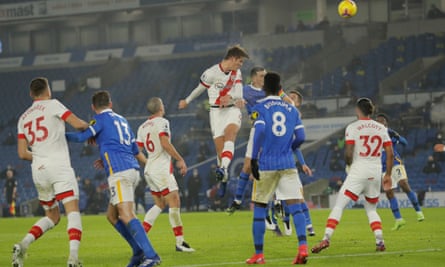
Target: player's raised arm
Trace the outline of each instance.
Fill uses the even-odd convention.
[[[205,91],[210,87],[210,81],[206,81],[208,80],[206,73],[205,73],[201,76],[200,81],[200,82],[196,88],[191,92],[189,96],[184,99],[180,100],[178,107],[180,109],[185,109],[191,101],[192,101],[198,97]]]

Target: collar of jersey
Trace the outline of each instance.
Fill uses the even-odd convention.
[[[259,88],[252,85],[254,84],[250,84],[250,87],[255,90],[260,91],[263,89],[261,88]]]
[[[366,120],[371,120],[371,118],[363,118],[358,120],[363,120],[368,121]]]
[[[111,112],[112,112],[112,109],[105,109],[100,112],[100,113]]]

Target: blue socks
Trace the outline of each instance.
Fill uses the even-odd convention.
[[[133,238],[142,250],[144,253],[145,257],[152,259],[153,258],[157,256],[157,255],[150,243],[142,226],[138,219],[134,218],[127,224],[127,228],[129,232]]]
[[[307,245],[306,230],[305,217],[303,213],[302,204],[293,204],[288,206],[289,211],[293,218],[295,228],[299,243],[299,246],[306,245]]]
[[[254,207],[253,224],[253,237],[256,255],[257,254],[263,253],[264,236],[265,232],[265,228],[266,208],[256,206]]]
[[[128,242],[132,249],[133,253],[133,255],[136,255],[140,253],[141,251],[141,249],[132,236],[125,225],[121,220],[117,220],[119,221],[114,225],[115,229],[119,232],[124,239]]]
[[[420,212],[421,210],[416,194],[412,191],[411,191],[407,193],[406,194],[411,202],[416,212]]]
[[[282,201],[281,204],[284,208],[284,213],[283,222],[288,223],[289,223],[290,219],[290,214],[289,209],[285,201]]]
[[[304,203],[301,203],[302,210],[304,214],[305,218],[305,225],[307,226],[312,225],[311,216],[310,218],[309,210],[307,206],[306,202],[302,202]]]
[[[239,178],[235,195],[235,201],[237,201],[241,202],[243,197],[244,192],[247,184],[248,184],[249,178],[250,175],[244,172],[241,172]]]
[[[396,197],[392,197],[394,198],[389,199],[390,205],[390,207],[395,218],[396,219],[401,219],[402,217],[400,213],[398,202],[397,198]]]

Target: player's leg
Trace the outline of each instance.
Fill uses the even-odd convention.
[[[15,244],[13,248],[12,263],[14,267],[22,267],[24,263],[24,259],[26,255],[26,252],[31,243],[32,243],[38,239],[46,232],[54,227],[60,220],[60,214],[57,201],[55,199],[51,201],[39,201],[45,210],[45,217],[41,218],[33,225],[29,231],[25,236],[19,243]]]
[[[405,173],[406,179],[402,179],[399,181],[399,185],[405,193],[409,199],[415,210],[417,215],[417,220],[419,221],[423,221],[425,218],[420,206],[420,204],[415,193],[412,191],[408,182],[408,178],[407,178],[405,169],[403,166],[403,172]]]
[[[255,253],[252,257],[246,260],[247,264],[265,264],[263,249],[264,243],[264,236],[266,228],[265,223],[267,208],[267,203],[271,198],[274,193],[277,186],[278,180],[277,172],[266,171],[260,173],[261,180],[255,180],[254,182],[252,194],[252,200],[255,204],[254,209],[252,229],[254,243]]]
[[[369,220],[370,227],[373,232],[375,236],[376,242],[376,251],[383,251],[386,249],[384,244],[382,228],[381,219],[376,210],[380,194],[381,184],[381,179],[368,179],[364,188],[363,193],[365,197],[365,202],[364,207]],[[368,177],[381,177],[381,173],[374,175],[368,175]]]
[[[322,241],[317,245],[313,247],[311,251],[314,253],[318,253],[322,250],[329,247],[331,238],[342,216],[344,209],[350,201],[357,201],[359,197],[359,193],[362,192],[363,185],[362,185],[360,180],[352,178],[348,176],[338,194],[335,204],[328,217],[327,221],[324,235]]]
[[[383,251],[385,250],[385,246],[384,244],[382,228],[381,219],[376,210],[377,204],[378,203],[367,199],[364,204],[365,210],[368,217],[369,222],[371,229],[373,232],[375,236],[376,242],[376,250],[379,251]],[[377,200],[378,202],[378,198],[377,196]]]
[[[110,196],[110,201],[112,205],[116,207],[118,218],[124,223],[128,230],[128,231],[138,245],[142,250],[145,258],[139,266],[149,266],[160,261],[159,257],[153,248],[140,222],[136,217],[134,213],[134,190],[139,178],[139,173],[133,169],[115,173],[108,178],[111,193]]]
[[[393,226],[392,230],[398,230],[402,228],[406,223],[404,219],[402,218],[399,207],[398,200],[395,196],[394,191],[393,189],[388,189],[390,190],[385,191],[386,196],[390,203],[390,207],[393,215],[396,221],[394,227]]]
[[[307,207],[306,200],[305,202],[303,198],[302,207],[305,218],[305,223],[307,231],[308,232],[310,236],[315,236],[315,231],[314,231],[311,218],[308,206]],[[304,196],[303,187],[301,190],[301,195]]]
[[[60,219],[60,214],[57,202],[51,182],[47,177],[46,168],[43,170],[35,170],[34,167],[32,171],[33,175],[33,181],[38,192],[38,197],[41,205],[45,211],[45,217],[39,219],[20,242],[14,245],[13,249],[12,262],[13,266],[22,267],[26,253],[26,252],[31,243],[32,243],[38,239],[46,232],[59,223]]]
[[[68,267],[74,267],[81,266],[78,256],[78,253],[81,241],[82,233],[82,225],[79,207],[79,191],[73,168],[70,168],[59,171],[59,176],[53,186],[54,188],[56,200],[62,202],[64,206],[67,218],[67,231],[69,238],[69,248],[70,252],[68,260]]]
[[[237,210],[240,209],[240,205],[241,205],[244,193],[244,192],[249,181],[249,179],[251,172],[251,168],[250,164],[251,158],[246,156],[244,160],[244,163],[238,181],[235,196],[235,198],[231,205],[226,211],[227,212],[231,215]],[[248,147],[247,150],[249,149]]]
[[[166,189],[168,185],[165,182],[166,180],[164,175],[154,174],[146,174],[144,178],[146,179],[147,184],[151,191],[152,197],[155,203],[146,213],[144,217],[143,226],[146,233],[148,233],[154,224],[157,217],[161,214],[165,207],[165,200],[162,195],[162,191]]]
[[[160,192],[152,192],[152,197],[154,201],[154,205],[147,211],[144,217],[143,226],[146,233],[148,233],[154,225],[155,221],[160,214],[161,214],[165,207],[165,201]]]
[[[283,222],[285,231],[285,235],[290,236],[292,233],[292,228],[290,224],[290,214],[288,206],[285,202],[286,201],[282,201],[282,205],[284,212],[283,211],[284,215],[282,220]]]
[[[267,204],[266,211],[265,223],[266,227],[267,230],[271,230],[271,231],[275,230],[275,224],[273,222],[272,217],[272,213],[273,201],[269,201]]]
[[[192,252],[196,251],[184,240],[183,225],[180,213],[180,206],[181,208],[180,197],[178,192],[177,185],[176,188],[171,188],[175,190],[171,190],[168,194],[164,196],[166,201],[169,206],[169,221],[172,227],[172,229],[176,239],[176,251],[181,252]]]

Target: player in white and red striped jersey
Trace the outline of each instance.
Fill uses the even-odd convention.
[[[32,161],[32,177],[38,193],[38,197],[46,215],[34,224],[29,232],[20,243],[14,245],[12,264],[17,267],[23,266],[23,260],[29,245],[60,222],[60,213],[57,201],[63,202],[68,220],[68,230],[70,249],[70,255],[68,261],[68,267],[76,267],[81,265],[78,259],[78,253],[82,232],[82,227],[78,204],[79,192],[77,181],[71,165],[67,142],[65,138],[65,122],[77,129],[84,130],[89,125],[75,115],[56,99],[51,99],[51,92],[47,78],[35,78],[30,85],[30,94],[34,102],[21,116],[18,123],[18,154],[21,159]],[[28,146],[33,151],[28,150]]]
[[[199,84],[186,99],[179,101],[179,109],[183,109],[187,107],[190,102],[207,90],[210,107],[210,124],[216,150],[218,162],[218,167],[216,170],[216,175],[218,180],[222,181],[219,193],[220,197],[224,196],[227,182],[227,170],[233,157],[236,137],[241,125],[241,112],[239,107],[244,103],[242,99],[243,95],[243,91],[242,78],[240,69],[245,59],[249,58],[247,53],[241,46],[237,45],[229,48],[224,58],[220,63],[213,66],[208,69],[202,74]]]
[[[383,177],[383,187],[386,190],[391,188],[391,172],[393,164],[393,154],[392,143],[386,127],[370,118],[374,111],[374,106],[369,98],[360,98],[357,102],[355,111],[359,119],[346,127],[345,142],[345,157],[347,176],[345,181],[339,192],[335,205],[328,218],[323,239],[320,243],[312,248],[312,253],[318,253],[322,250],[328,248],[330,244],[330,240],[336,227],[340,220],[344,209],[350,201],[357,201],[361,193],[365,198],[364,207],[369,220],[370,227],[374,233],[376,240],[376,251],[385,251],[381,221],[376,209],[381,187],[382,167],[381,157],[383,148],[387,156],[386,162],[387,166],[387,171]]]
[[[195,250],[184,240],[182,220],[180,214],[180,208],[181,206],[177,183],[173,174],[173,168],[171,160],[172,157],[177,160],[177,165],[180,169],[181,174],[185,175],[187,171],[187,167],[184,160],[175,148],[170,142],[171,136],[169,121],[164,118],[165,111],[162,99],[155,97],[149,100],[147,104],[147,108],[151,115],[138,129],[137,138],[137,143],[141,150],[146,149],[148,156],[144,171],[144,175],[153,197],[155,204],[145,215],[143,225],[146,232],[148,233],[154,224],[155,221],[167,204],[169,207],[169,220],[176,238],[176,251],[181,252],[194,252]]]

